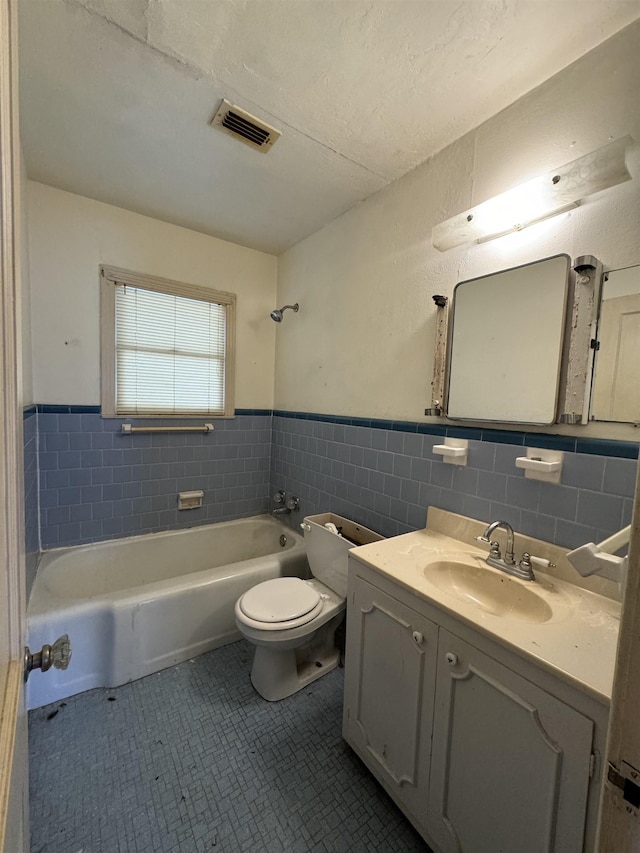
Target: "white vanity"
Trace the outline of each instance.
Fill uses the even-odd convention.
[[[615,584],[600,579],[590,580],[591,591],[566,580],[584,583],[567,565],[563,549],[516,535],[516,554],[525,550],[558,563],[553,575],[538,572],[532,584],[486,566],[487,552],[473,543],[485,525],[432,507],[426,529],[357,548],[350,552],[343,736],[437,853],[591,853],[594,844],[620,611]]]

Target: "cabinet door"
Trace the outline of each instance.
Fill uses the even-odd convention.
[[[348,597],[345,690],[344,738],[354,747],[376,776],[398,800],[424,821],[426,815],[431,732],[432,728],[437,650],[437,626],[419,614],[357,577]]]
[[[591,720],[441,628],[439,651],[429,807],[430,828],[445,853],[578,853],[582,850],[588,788],[593,724]]]

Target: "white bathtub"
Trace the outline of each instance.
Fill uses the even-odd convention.
[[[267,515],[181,530],[151,534],[43,552],[27,611],[27,642],[33,653],[65,632],[71,637],[72,657],[68,670],[32,671],[27,686],[27,703],[29,710],[96,687],[115,687],[241,638],[234,621],[234,604],[238,597],[258,582],[282,575],[310,576],[302,536]]]

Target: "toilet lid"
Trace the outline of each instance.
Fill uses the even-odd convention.
[[[273,623],[284,622],[300,618],[314,609],[320,602],[320,595],[315,589],[299,578],[278,578],[263,582],[255,586],[242,596],[240,603],[241,610],[248,617],[258,622]]]

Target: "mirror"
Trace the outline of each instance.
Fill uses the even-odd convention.
[[[591,420],[636,423],[640,423],[640,361],[638,357],[640,350],[640,266],[610,271],[604,275],[600,313],[597,336],[599,347],[596,353],[595,370],[591,402]]]
[[[447,416],[452,419],[550,425],[556,420],[569,277],[570,259],[565,255],[557,255],[537,262],[457,284],[454,290],[449,341]]]

